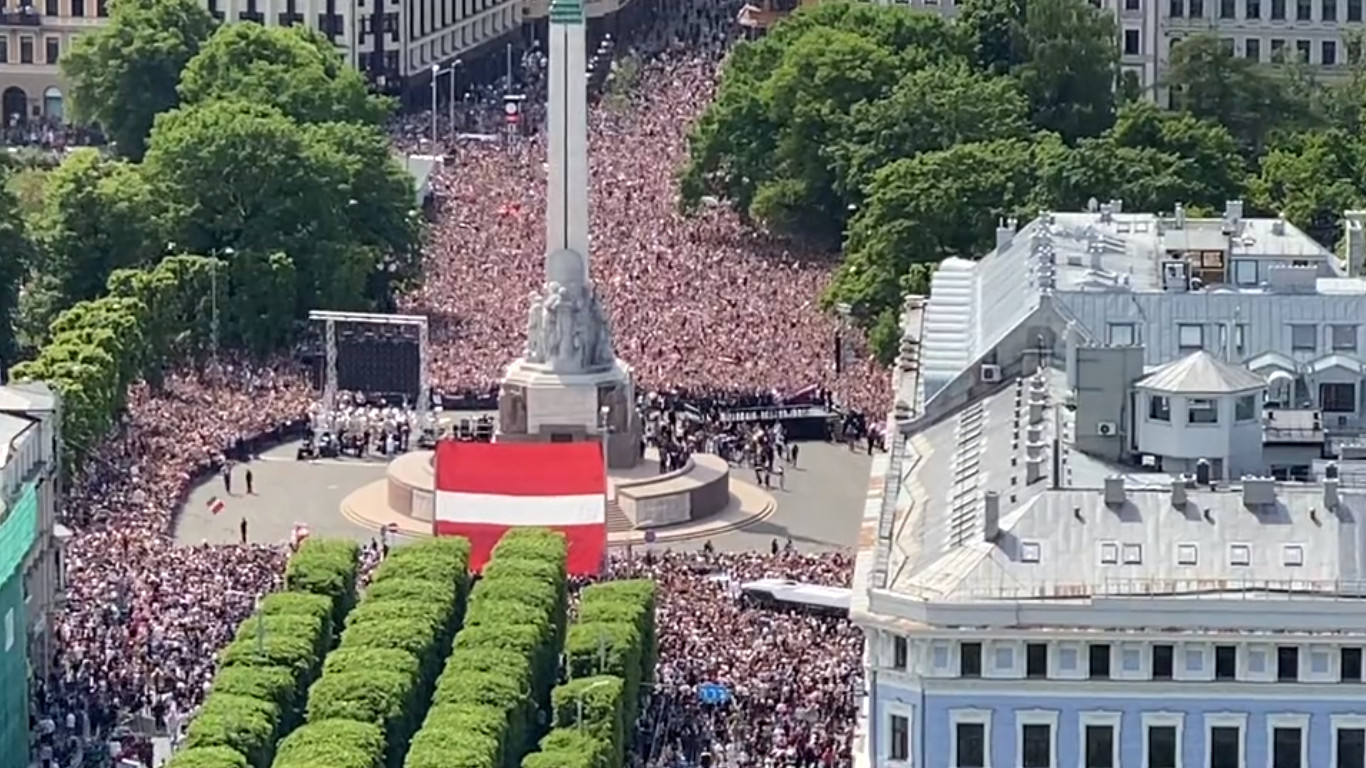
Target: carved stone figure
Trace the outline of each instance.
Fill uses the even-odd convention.
[[[509,434],[525,434],[527,427],[527,410],[524,390],[520,387],[511,385],[504,385],[500,394],[499,403],[499,431]]]
[[[528,296],[527,336],[524,349],[524,357],[528,362],[541,363],[545,361],[543,342],[544,338],[544,326],[545,310],[543,298],[538,292],[532,291]]]

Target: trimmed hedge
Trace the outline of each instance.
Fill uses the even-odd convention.
[[[278,708],[271,703],[246,696],[215,693],[207,698],[188,728],[185,745],[190,748],[213,747],[226,747],[240,754],[251,766],[269,766],[272,755],[280,716]]]
[[[557,728],[549,732],[541,742],[539,751],[528,754],[521,764],[521,768],[601,768],[611,765],[611,753],[608,745],[589,735],[573,729]]]
[[[326,597],[331,603],[331,625],[339,628],[357,600],[357,586],[359,571],[359,546],[355,541],[309,537],[288,562],[285,575],[286,591],[309,593]]]
[[[377,725],[350,720],[325,720],[306,724],[280,742],[273,768],[381,768],[380,757],[384,749],[384,735]]]
[[[657,586],[654,581],[643,579],[634,579],[605,582],[586,587],[581,594],[577,621],[582,623],[597,622],[617,623],[622,622],[635,624],[643,642],[641,653],[641,682],[653,682],[657,658],[657,633],[655,622],[657,603]]]
[[[628,714],[625,699],[627,689],[626,682],[620,677],[611,674],[572,680],[553,691],[554,721],[556,729],[563,730],[571,729],[591,737],[605,746],[612,760],[607,765],[623,766],[630,729],[634,729],[634,722],[627,720]]]
[[[443,661],[463,615],[468,584],[469,543],[462,539],[431,539],[393,549],[379,566],[363,596],[348,615],[337,648],[322,662],[323,674],[307,692],[307,722],[312,723],[353,721],[378,727],[381,738],[371,757],[377,767],[400,768],[427,707]],[[276,768],[313,768],[312,764],[279,763]]]
[[[550,690],[557,676],[558,641],[567,613],[566,539],[559,533],[536,529],[514,529],[505,534],[470,593],[465,619],[432,698],[433,706],[413,740],[404,768],[517,768],[542,731],[548,710]]]
[[[166,764],[164,768],[248,768],[249,764],[241,754],[229,747],[198,747],[182,749],[176,752]]]

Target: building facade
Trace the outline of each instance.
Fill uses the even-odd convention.
[[[854,579],[852,617],[866,629],[867,689],[855,752],[859,765],[967,768],[1366,768],[1366,602],[1366,424],[1362,423],[1366,302],[1360,213],[1347,213],[1347,259],[1341,260],[1280,219],[1246,220],[1235,200],[1217,220],[1127,213],[1114,201],[1085,214],[1045,213],[1022,228],[1003,221],[994,251],[977,262],[947,261],[932,280],[930,296],[907,299],[888,452],[875,460]]]
[[[61,123],[65,114],[65,92],[56,63],[79,34],[100,24],[107,13],[106,0],[3,0],[0,10],[0,111],[8,128],[22,123],[43,122]]]
[[[53,618],[65,590],[62,548],[65,537],[55,521],[60,498],[59,399],[43,384],[24,384],[0,387],[0,748],[8,755],[28,755],[30,733],[28,715],[30,680],[48,673],[54,648]]]

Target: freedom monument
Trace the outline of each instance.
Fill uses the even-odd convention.
[[[550,442],[603,441],[607,465],[614,470],[633,467],[639,460],[639,427],[630,367],[616,356],[607,314],[590,276],[587,62],[585,12],[581,0],[552,0],[549,19],[548,172],[545,281],[528,299],[527,336],[523,355],[508,364],[500,388],[497,442]]]

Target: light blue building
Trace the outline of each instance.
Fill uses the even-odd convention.
[[[930,298],[908,298],[889,452],[875,460],[853,589],[852,615],[867,631],[867,693],[855,750],[858,765],[925,768],[1366,768],[1366,445],[1361,444],[1366,281],[1359,276],[1366,246],[1357,214],[1350,214],[1347,266],[1281,220],[1244,220],[1237,202],[1218,220],[1121,214],[1113,202],[1090,214],[1045,214],[1019,232],[1003,226],[996,251],[977,263],[950,263],[935,277]]]

